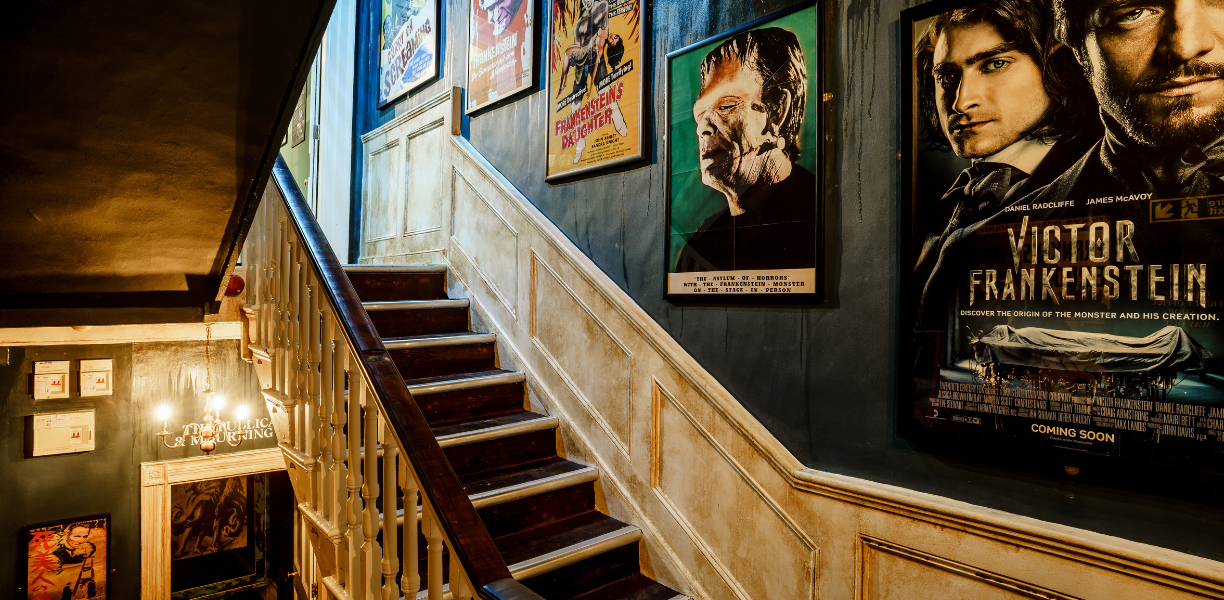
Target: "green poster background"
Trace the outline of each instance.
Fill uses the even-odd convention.
[[[705,220],[726,206],[726,197],[702,183],[699,168],[697,135],[692,108],[700,88],[700,65],[706,54],[730,37],[723,36],[716,40],[671,58],[668,83],[669,103],[670,211],[668,261],[668,272],[675,272],[679,251]],[[819,173],[815,167],[818,141],[817,112],[821,99],[817,92],[818,73],[817,38],[817,4],[744,31],[778,26],[795,34],[803,50],[808,76],[808,93],[804,113],[804,123],[799,142],[801,151],[798,164],[814,173]],[[817,202],[815,196],[808,201]]]

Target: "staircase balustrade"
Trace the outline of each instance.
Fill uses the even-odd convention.
[[[538,595],[515,581],[454,472],[292,178],[283,159],[277,159],[265,199],[253,220],[242,254],[249,280],[244,356],[250,356],[256,366],[299,503],[302,536],[309,537],[311,557],[297,557],[299,573],[318,567],[318,583],[332,596],[343,600],[416,599],[424,582],[428,600],[483,598],[491,600],[542,600]],[[425,572],[419,572],[418,534],[427,539]],[[449,584],[444,585],[444,552],[449,558]]]

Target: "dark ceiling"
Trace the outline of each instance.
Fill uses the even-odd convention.
[[[274,160],[335,0],[143,1],[7,2],[0,17],[0,151],[0,327],[201,321],[205,313],[215,310]]]

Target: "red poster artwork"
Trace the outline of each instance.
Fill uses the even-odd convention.
[[[27,555],[26,600],[63,600],[106,599],[106,587],[109,517],[100,516],[31,527],[24,530],[23,536]]]

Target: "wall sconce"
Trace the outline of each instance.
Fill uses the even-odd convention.
[[[225,403],[224,397],[216,394],[211,387],[211,358],[210,353],[211,325],[206,325],[206,384],[203,393],[205,400],[204,415],[200,423],[190,423],[183,426],[182,435],[177,437],[173,444],[167,443],[166,438],[170,433],[167,428],[171,410],[168,406],[162,405],[157,408],[156,415],[158,419],[163,421],[163,430],[155,434],[160,438],[164,446],[171,449],[186,446],[190,435],[200,436],[199,448],[207,455],[217,448],[217,439],[218,433],[226,443],[233,447],[241,445],[248,435],[240,427],[237,432],[237,442],[231,441],[230,432],[225,422],[217,420]],[[246,406],[238,406],[234,413],[238,420],[244,420],[250,415]]]

